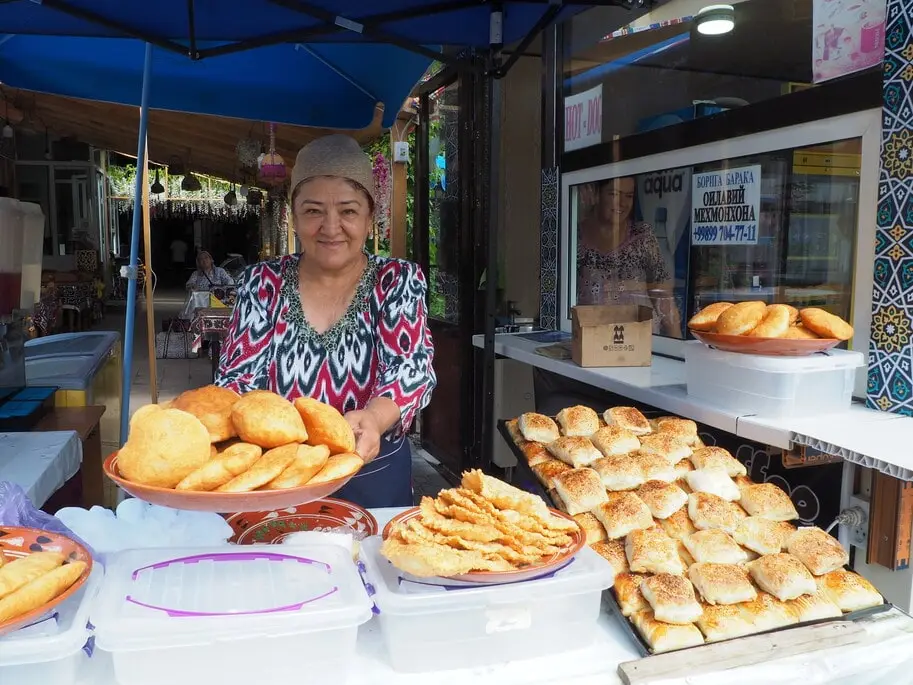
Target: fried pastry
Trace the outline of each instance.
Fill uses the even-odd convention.
[[[561,428],[564,436],[576,436],[589,437],[599,429],[600,426],[598,414],[592,409],[586,406],[578,405],[561,410],[556,417],[557,422]]]
[[[656,433],[656,434],[645,436],[641,439],[641,446],[639,450],[642,453],[652,453],[663,457],[673,466],[683,459],[689,458],[692,453],[691,448],[684,442],[675,437],[671,434],[665,433]]]
[[[695,445],[698,440],[698,430],[697,425],[694,421],[677,417],[662,417],[655,422],[656,432],[669,435],[689,446]]]
[[[630,616],[635,613],[650,608],[643,596],[641,590],[642,583],[647,577],[642,574],[623,572],[616,575],[613,589],[615,593],[622,615],[626,617]]]
[[[181,410],[196,416],[209,432],[211,442],[216,443],[235,437],[237,433],[231,418],[231,409],[240,398],[238,394],[229,389],[213,385],[186,391],[173,400],[171,404],[172,408]]]
[[[312,480],[326,465],[330,457],[330,448],[325,445],[314,446],[308,445],[298,445],[295,458],[277,477],[267,483],[263,488],[267,490],[277,490],[304,486]]]
[[[558,439],[561,435],[558,426],[552,418],[536,413],[523,413],[518,420],[518,427],[524,439],[535,442],[548,444]]]
[[[548,520],[552,516],[543,500],[501,481],[486,475],[478,469],[462,473],[462,487],[479,494],[500,509],[510,509],[533,516],[542,520]]]
[[[315,485],[341,479],[346,478],[356,473],[364,466],[364,462],[358,454],[352,453],[344,453],[330,456],[326,463],[320,471],[307,482],[307,485]]]
[[[683,544],[697,563],[730,564],[741,564],[748,561],[748,555],[735,541],[730,535],[721,530],[704,530],[695,532],[682,540]]]
[[[695,449],[691,455],[690,460],[697,469],[717,468],[722,469],[731,477],[746,476],[747,472],[745,466],[731,455],[727,450],[719,447],[712,446]]]
[[[292,402],[304,423],[308,444],[313,446],[324,445],[329,448],[330,454],[349,453],[354,453],[356,444],[355,436],[351,427],[340,412],[333,407],[329,405],[309,397],[301,397]]]
[[[814,527],[804,527],[798,529],[789,539],[787,545],[787,551],[805,565],[814,576],[821,576],[841,568],[849,563],[849,555],[838,540],[820,528]]]
[[[676,480],[676,473],[675,466],[665,457],[655,453],[638,451],[629,455],[631,460],[639,467],[643,475],[644,481],[655,480],[667,482],[672,482]]]
[[[568,471],[559,475],[555,480],[555,488],[567,508],[567,513],[571,515],[592,511],[601,504],[607,501],[606,489],[595,470],[587,468],[580,468]]]
[[[604,540],[590,546],[611,565],[616,576],[623,573],[629,573],[630,570],[625,550],[625,543],[621,540]]]
[[[816,340],[821,337],[802,325],[792,325],[782,337],[783,339],[802,340]]]
[[[637,436],[642,436],[650,434],[653,430],[651,424],[643,414],[637,409],[633,407],[614,407],[605,411],[603,417],[607,425],[620,427],[626,429]]]
[[[819,308],[805,308],[800,311],[799,316],[804,327],[824,339],[834,339],[842,341],[850,340],[854,334],[854,330],[851,325],[836,315]]]
[[[541,443],[524,440],[520,448],[529,466],[533,467],[539,464],[554,459],[548,451],[545,445]]]
[[[575,436],[563,436],[547,445],[548,451],[555,457],[575,468],[587,466],[603,456],[587,437]]]
[[[381,544],[381,553],[399,569],[417,577],[432,577],[436,576],[449,577],[462,575],[474,571],[502,572],[512,570],[512,566],[502,558],[490,558],[477,551],[461,550],[431,542],[418,545],[407,544],[394,537],[389,537]]]
[[[884,604],[884,599],[871,583],[861,576],[852,572],[840,569],[828,573],[816,579],[817,585],[822,593],[843,612],[852,612],[877,606]]]
[[[715,642],[732,639],[749,635],[759,631],[742,605],[726,605],[722,604],[714,605],[704,604],[702,608],[702,615],[695,623],[708,642]]]
[[[571,466],[557,459],[551,458],[530,466],[539,481],[549,490],[554,489],[556,478],[563,473],[572,470]]]
[[[786,304],[781,306],[785,306],[789,313],[790,326],[793,326],[797,324],[799,317],[799,310],[795,307],[791,305]]]
[[[735,531],[739,521],[747,517],[746,513],[736,504],[709,493],[693,493],[689,495],[688,514],[695,527],[700,530],[719,529],[731,534]]]
[[[216,489],[217,492],[231,492],[236,493],[253,491],[265,485],[280,475],[296,458],[299,445],[296,443],[275,448],[268,451],[252,464],[249,468]]]
[[[640,448],[640,442],[635,434],[628,430],[617,426],[611,426],[607,425],[602,427],[593,434],[591,438],[592,443],[599,451],[603,455],[608,456],[625,455]]]
[[[679,486],[683,485],[687,488],[687,484],[684,480],[688,473],[696,469],[695,468],[691,461],[687,459],[683,459],[674,465],[673,470],[676,481],[681,481]],[[689,489],[685,492],[690,492],[690,487]]]
[[[767,309],[766,303],[758,301],[748,301],[735,304],[721,313],[716,323],[715,332],[719,334],[739,336],[745,335],[757,327],[766,315]]]
[[[723,604],[735,604],[754,600],[757,596],[757,592],[749,579],[748,574],[741,566],[733,564],[701,563],[694,563],[688,570],[688,577],[705,602],[712,605]]]
[[[634,492],[648,507],[655,519],[665,519],[681,509],[687,504],[688,498],[687,494],[677,485],[660,481],[647,481]]]
[[[36,552],[24,557],[15,559],[0,567],[0,599],[10,594],[63,564],[65,560],[64,555],[56,552]]]
[[[258,445],[267,450],[293,443],[302,443],[307,441],[308,435],[300,414],[290,402],[276,394],[266,391],[253,391],[242,396],[231,409],[232,420],[239,436],[246,442]]]
[[[674,540],[668,536],[658,527],[654,526],[650,528],[635,530],[628,534],[625,541],[625,550],[630,569],[634,572],[661,574],[684,574],[684,568]]]
[[[679,625],[658,621],[652,611],[644,610],[636,613],[631,617],[631,621],[649,647],[651,653],[658,654],[698,646],[704,643],[701,633],[693,624],[685,624]]]
[[[696,562],[687,549],[682,540],[678,539],[675,539],[676,548],[683,565],[686,570]]]
[[[739,521],[733,534],[734,540],[744,547],[760,555],[775,554],[786,550],[789,539],[796,530],[790,523],[771,520],[752,516]]]
[[[788,606],[797,613],[799,622],[813,621],[834,618],[838,618],[842,616],[842,611],[827,595],[820,587],[819,582],[819,591],[813,595],[803,595],[798,598],[787,603]]]
[[[210,491],[215,490],[246,471],[262,457],[262,449],[258,446],[245,443],[235,443],[224,450],[187,476],[176,486],[175,490],[200,491]]]
[[[588,512],[572,516],[586,535],[586,545],[592,546],[600,542],[607,540],[607,535],[604,527],[592,513]]]
[[[25,614],[46,604],[66,591],[81,577],[87,568],[87,564],[82,561],[72,561],[47,572],[0,599],[0,625],[8,620]]]
[[[692,492],[699,493],[709,493],[728,501],[738,501],[742,495],[739,489],[723,468],[710,467],[693,471],[686,474],[685,479]]]
[[[783,553],[771,555],[766,555],[748,564],[748,569],[752,578],[758,586],[781,601],[793,600],[804,594],[814,594],[817,590],[814,578],[803,564],[792,555]]]
[[[688,513],[687,508],[682,508],[667,518],[658,520],[660,527],[672,538],[678,540],[682,540],[696,531]]]
[[[708,332],[713,331],[721,314],[734,305],[727,302],[715,302],[703,308],[688,321],[688,328],[701,332]]]
[[[791,521],[799,518],[798,513],[788,494],[775,484],[771,483],[761,483],[741,486],[739,503],[749,515],[779,521]]]
[[[702,609],[695,596],[694,588],[689,580],[681,575],[665,573],[660,573],[643,580],[640,589],[644,598],[651,607],[657,620],[666,623],[680,625],[688,625],[699,619],[702,613]]]
[[[754,626],[754,632],[762,632],[785,627],[799,622],[798,612],[788,603],[780,600],[766,592],[759,591],[755,600],[737,605],[748,622]]]
[[[623,538],[633,531],[648,528],[654,525],[653,519],[649,509],[646,504],[631,492],[621,492],[593,510],[594,515],[604,526],[609,539]]]
[[[786,333],[790,326],[791,311],[785,305],[773,304],[767,307],[765,315],[761,322],[752,330],[748,334],[748,336],[766,338],[780,338]]]
[[[612,491],[622,491],[636,488],[645,482],[642,470],[638,462],[628,455],[611,455],[599,459],[591,464],[590,468],[596,471],[606,489]]]
[[[191,473],[211,459],[211,440],[209,431],[194,415],[177,409],[156,409],[137,414],[131,423],[130,435],[118,454],[117,463],[119,471],[129,481],[162,488],[173,488]]]

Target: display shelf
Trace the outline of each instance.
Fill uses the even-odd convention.
[[[710,405],[687,395],[684,362],[656,355],[650,367],[626,368],[583,368],[570,361],[552,359],[535,353],[540,344],[512,334],[502,334],[495,337],[495,353],[579,381],[738,436],[780,449],[791,449],[800,444],[839,456],[852,463],[878,470],[906,481],[913,481],[913,454],[901,447],[913,444],[913,418],[871,410],[860,404],[853,404],[847,411],[815,418],[793,418],[769,419],[748,415],[741,415]],[[484,347],[484,337],[476,334],[473,338],[473,346]]]

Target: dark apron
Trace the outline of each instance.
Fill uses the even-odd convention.
[[[414,505],[412,483],[412,457],[408,438],[402,437],[392,441],[386,438],[381,438],[380,451],[377,457],[366,465],[348,484],[330,496],[346,500],[367,508],[398,507],[410,507]]]

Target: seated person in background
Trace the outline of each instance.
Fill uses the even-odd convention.
[[[236,284],[228,273],[222,268],[214,265],[213,259],[210,253],[202,249],[198,254],[196,260],[196,269],[187,281],[186,287],[188,291],[209,291],[216,287],[223,286],[232,286]]]

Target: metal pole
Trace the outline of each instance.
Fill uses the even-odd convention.
[[[152,55],[152,45],[146,42],[145,49],[137,155],[137,170],[134,193],[134,205],[130,252],[130,261],[125,274],[128,281],[124,338],[124,351],[120,441],[122,446],[128,437],[130,413],[130,394],[132,382],[132,370],[137,280],[137,267],[140,232],[142,225],[142,199],[144,175],[139,165],[143,164],[146,158],[146,147]]]

